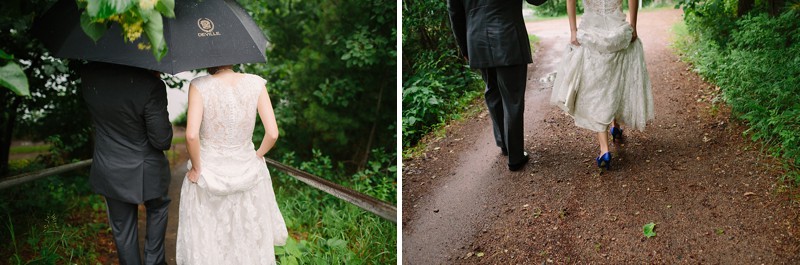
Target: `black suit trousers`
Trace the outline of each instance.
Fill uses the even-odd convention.
[[[106,197],[108,215],[118,252],[119,261],[121,265],[131,264],[142,265],[142,259],[140,253],[138,238],[138,204],[129,203]],[[165,260],[165,236],[168,219],[168,208],[170,200],[166,193],[163,197],[148,200],[144,203],[146,210],[146,232],[144,250],[144,265],[156,265],[167,264]]]
[[[493,128],[496,144],[504,151],[508,153],[509,164],[515,164],[524,160],[524,136],[523,125],[524,103],[527,74],[527,64],[517,65],[487,68],[481,69],[482,77],[486,85],[485,96],[486,103],[493,123]]]

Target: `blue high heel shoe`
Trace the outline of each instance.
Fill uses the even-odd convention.
[[[621,142],[623,135],[623,130],[618,127],[611,127],[610,132],[610,133],[612,137],[612,142],[616,142],[618,138]]]
[[[597,162],[599,168],[601,168],[605,167],[606,170],[610,170],[611,160],[612,157],[610,152],[607,152],[602,155],[596,158],[596,162]]]

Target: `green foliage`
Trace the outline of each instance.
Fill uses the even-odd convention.
[[[269,63],[249,65],[244,68],[246,72],[262,76],[268,80],[267,84],[280,130],[280,137],[276,146],[278,154],[292,152],[301,158],[311,159],[313,149],[317,149],[339,161],[347,161],[351,169],[362,168],[371,150],[377,148],[391,148],[396,146],[396,6],[378,1],[332,1],[252,0],[240,2],[248,9],[256,22],[265,32],[269,42],[266,54]]]
[[[567,4],[567,0],[547,0],[545,3],[539,6],[527,5],[533,8],[534,12],[537,16],[546,17],[552,17],[563,16],[567,14],[566,6]],[[577,15],[583,14],[583,4],[581,0],[576,0],[576,11]]]
[[[187,123],[187,110],[185,110],[175,118],[172,122],[173,125],[177,126],[186,127]],[[263,130],[263,129],[264,128],[260,129]],[[262,138],[264,137],[262,136],[261,136]]]
[[[706,6],[714,3],[684,7],[704,11],[700,14],[696,11],[687,12],[686,21],[688,31],[676,42],[676,47],[682,54],[684,59],[693,64],[693,70],[722,88],[723,98],[731,107],[737,117],[748,122],[749,129],[745,132],[754,140],[760,140],[767,143],[772,153],[786,159],[790,168],[800,164],[800,85],[800,34],[800,10],[788,9],[776,16],[770,16],[764,11],[755,10],[737,19],[722,8],[713,9]],[[711,21],[726,20],[730,25],[713,29],[698,30]],[[724,19],[711,18],[710,16],[724,17]],[[724,34],[713,30],[725,30]],[[800,183],[800,178],[796,178],[796,182]],[[709,11],[714,10],[720,14]]]
[[[16,146],[11,148],[10,151],[11,154],[17,154],[36,153],[49,151],[51,147],[48,143],[44,145],[28,145]]]
[[[137,40],[144,31],[154,56],[159,60],[165,56],[168,50],[163,33],[163,17],[174,17],[174,0],[92,0],[88,1],[78,0],[77,3],[80,8],[85,9],[80,18],[81,27],[86,34],[96,42],[105,34],[110,22],[116,22],[122,27],[125,40],[131,42]],[[139,48],[148,48],[146,44]]]
[[[474,99],[481,95],[478,78],[475,74],[464,67],[460,71],[455,67],[444,66],[445,70],[437,69],[432,69],[414,76],[404,83],[403,94],[403,118],[402,122],[403,128],[404,146],[411,146],[434,127],[453,118],[467,106]]]
[[[728,44],[731,31],[734,29],[736,17],[736,1],[722,0],[710,0],[706,1],[696,0],[681,0],[675,7],[682,7],[685,13],[684,18],[689,31],[703,38],[705,40],[713,42],[717,45],[723,47]]]
[[[650,238],[656,236],[656,233],[654,232],[654,228],[656,224],[652,222],[649,223],[644,225],[643,228],[643,233],[645,237]]]
[[[271,170],[277,199],[291,235],[286,246],[276,248],[276,254],[281,264],[393,264],[397,262],[396,247],[396,224],[392,223],[321,191],[311,188],[280,171]],[[375,150],[367,169],[352,175],[349,181],[339,183],[355,190],[391,203],[396,203],[396,169],[394,163],[396,154]],[[323,178],[341,180],[346,173],[342,164],[333,162],[330,158],[315,150],[313,159],[305,162],[293,162],[297,159],[290,152],[283,157],[283,162]]]
[[[403,92],[402,102],[403,106],[402,120],[403,146],[408,147],[412,146],[434,127],[456,117],[474,99],[480,96],[482,83],[478,75],[467,67],[465,61],[460,55],[450,27],[445,1],[403,1]]]
[[[22,96],[26,96],[30,95],[27,78],[24,72],[20,66],[16,62],[10,61],[0,68],[0,85],[9,89],[18,95]],[[3,61],[8,60],[13,60],[13,55],[8,55],[2,50],[0,50],[0,57]]]
[[[0,256],[4,257],[0,263],[17,264],[93,264],[98,256],[98,250],[94,244],[89,244],[99,233],[108,229],[107,222],[93,222],[105,214],[105,205],[101,196],[91,193],[86,175],[80,174],[69,176],[52,176],[42,180],[27,183],[3,191],[0,195],[0,210],[3,214],[0,223],[4,229],[0,229]],[[11,169],[13,174],[45,168],[45,165],[37,161],[18,164]]]
[[[551,17],[566,16],[567,12],[566,8],[567,0],[547,0],[545,3],[539,6],[530,5],[526,4],[527,6],[532,8],[536,16],[543,17]],[[659,7],[669,5],[667,4],[673,0],[640,0],[643,7]],[[584,12],[583,1],[579,0],[576,0],[576,13],[579,17]],[[622,8],[625,13],[628,8],[628,0],[622,0]]]
[[[0,29],[5,33],[0,35],[0,50],[13,55],[15,60],[25,72],[29,84],[30,96],[20,96],[6,89],[0,89],[0,103],[4,111],[0,117],[0,175],[6,174],[8,148],[12,137],[36,140],[45,140],[49,137],[54,136],[72,147],[66,147],[73,153],[60,152],[68,156],[59,159],[83,158],[91,156],[91,147],[88,143],[90,120],[88,112],[78,91],[79,79],[68,62],[51,57],[38,40],[32,37],[31,26],[36,15],[42,14],[55,0],[12,1],[0,1]],[[59,146],[53,145],[56,150]]]

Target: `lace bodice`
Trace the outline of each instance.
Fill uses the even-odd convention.
[[[622,11],[622,7],[621,0],[583,0],[584,12],[586,14],[591,14],[606,15],[615,13],[619,12],[620,14]]]
[[[225,79],[212,76],[205,76],[194,79],[192,83],[200,93],[203,103],[203,110],[200,128],[200,159],[203,164],[202,176],[197,185],[208,187],[209,192],[216,194],[230,194],[252,188],[259,181],[264,179],[258,175],[268,174],[267,170],[262,159],[257,157],[252,138],[257,112],[257,102],[266,82],[263,78],[254,75],[242,74],[237,78]],[[192,167],[190,162],[187,166]]]
[[[218,78],[209,75],[191,81],[203,97],[203,116],[200,131],[201,144],[205,147],[218,147],[222,149],[240,147],[251,143],[257,110],[257,101],[266,81],[258,76],[245,74],[234,84],[229,84]]]

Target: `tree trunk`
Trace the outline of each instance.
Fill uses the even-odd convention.
[[[21,102],[21,98],[13,95],[7,90],[3,95],[4,100],[11,96],[11,101],[10,108],[3,110],[2,118],[5,120],[0,121],[0,125],[2,125],[3,132],[0,136],[0,176],[6,176],[9,172],[9,156],[13,130],[16,123],[18,108]],[[4,102],[3,106],[6,106]]]
[[[737,11],[737,15],[740,17],[749,12],[754,7],[755,1],[756,0],[739,0],[738,2]]]
[[[371,130],[365,149],[363,158],[358,167],[360,172],[365,168],[368,161],[372,143],[374,139],[377,125],[380,119],[382,96],[384,89],[385,85],[381,85],[381,87],[379,91],[377,103],[376,108],[376,112],[375,110],[376,116],[375,120],[373,123]]]
[[[785,0],[768,0],[768,8],[769,13],[771,16],[775,16],[779,15],[784,8],[785,6]]]

